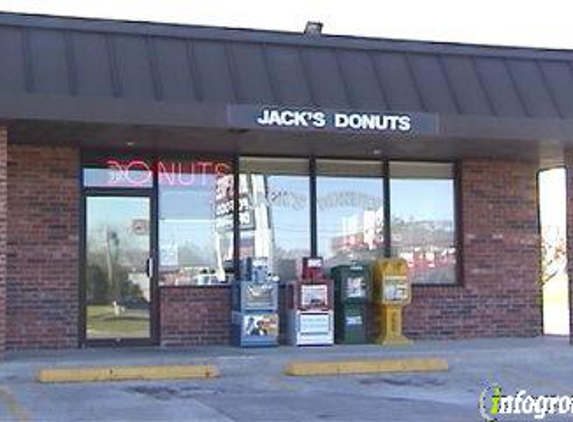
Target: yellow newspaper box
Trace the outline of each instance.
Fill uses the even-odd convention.
[[[373,288],[374,312],[378,319],[377,330],[375,334],[375,341],[380,344],[385,345],[407,345],[413,343],[402,334],[402,308],[411,303],[411,283],[408,273],[408,268],[407,263],[404,259],[394,258],[377,259],[373,266],[372,276]]]

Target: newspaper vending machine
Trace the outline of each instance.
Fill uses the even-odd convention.
[[[234,345],[242,347],[278,346],[278,282],[269,274],[266,259],[248,258],[241,263],[240,277],[232,284],[232,339]]]
[[[287,339],[290,344],[299,346],[310,345],[332,345],[334,341],[333,281],[323,275],[323,259],[318,257],[303,258],[303,270],[301,279],[290,281],[287,285]]]

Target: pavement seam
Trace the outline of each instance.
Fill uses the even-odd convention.
[[[5,405],[9,412],[13,417],[15,421],[20,422],[29,422],[30,419],[25,409],[18,401],[15,397],[11,390],[7,387],[0,386],[0,399]]]

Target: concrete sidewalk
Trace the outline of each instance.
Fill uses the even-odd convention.
[[[532,394],[573,394],[573,349],[565,338],[539,338],[535,339],[496,339],[416,342],[412,347],[390,349],[372,345],[311,348],[241,349],[226,347],[193,348],[188,350],[152,348],[97,349],[31,352],[11,354],[0,366],[0,420],[72,421],[177,420],[235,420],[239,421],[278,420],[305,421],[334,420],[461,421],[480,420],[477,410],[478,394],[491,383],[499,383],[507,393],[525,389]],[[35,373],[39,368],[112,365],[161,365],[165,364],[208,364],[217,366],[223,375],[218,379],[185,381],[122,382],[110,383],[45,385],[35,382]],[[442,357],[448,360],[451,370],[445,373],[396,375],[390,374],[329,377],[295,378],[282,375],[282,368],[291,360],[375,359],[393,357]]]

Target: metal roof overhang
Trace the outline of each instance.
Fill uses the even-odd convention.
[[[538,162],[540,169],[563,165],[563,150],[573,145],[573,119],[539,118],[517,118],[439,114],[439,131],[432,135],[392,135],[365,133],[354,134],[303,130],[263,129],[241,129],[228,124],[227,103],[186,103],[100,98],[73,98],[53,95],[33,94],[4,94],[0,95],[0,116],[9,129],[10,142],[77,145],[86,148],[126,148],[126,142],[134,142],[137,148],[159,152],[178,151],[223,154],[267,154],[272,155],[374,158],[376,149],[382,156],[399,159],[433,159],[446,160],[472,157],[521,159]]]

